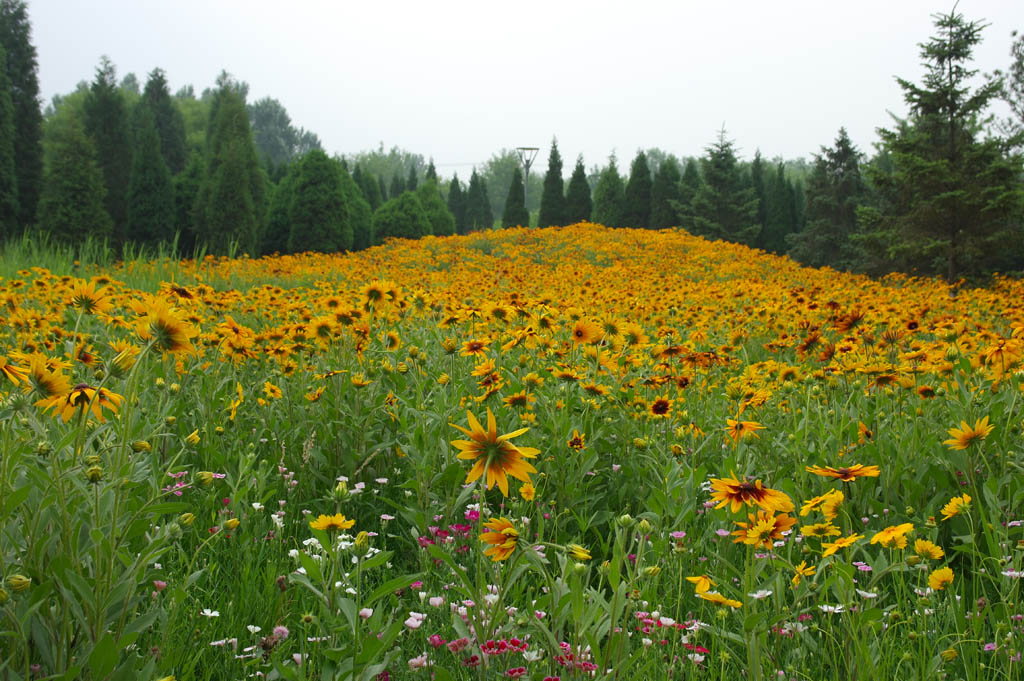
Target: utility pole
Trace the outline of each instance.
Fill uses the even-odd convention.
[[[516,150],[520,161],[524,167],[524,207],[526,207],[526,199],[529,181],[529,170],[539,150],[537,147],[517,147]],[[527,212],[529,216],[528,207]]]

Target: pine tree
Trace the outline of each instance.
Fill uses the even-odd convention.
[[[723,128],[717,142],[707,148],[708,156],[701,159],[703,183],[695,194],[692,203],[695,234],[712,239],[721,239],[752,246],[760,231],[757,225],[757,201],[752,187],[747,186],[737,162],[732,142],[726,138]]]
[[[389,197],[388,188],[383,176],[378,174],[377,179],[379,194],[381,198],[381,204],[388,200]],[[376,208],[373,210],[376,211]]]
[[[679,194],[678,200],[670,200],[670,204],[675,212],[678,226],[695,235],[693,200],[703,183],[697,161],[692,157],[687,160],[678,188]]]
[[[569,225],[590,220],[593,209],[593,203],[591,197],[591,191],[584,166],[582,155],[578,158],[566,192],[566,220]]]
[[[57,240],[68,243],[80,243],[86,237],[108,239],[112,232],[112,224],[104,204],[105,187],[94,144],[73,112],[68,112],[63,120],[53,121],[47,148],[43,189],[39,200],[37,221],[40,229],[50,234]]]
[[[439,236],[455,235],[455,219],[441,195],[439,186],[435,180],[426,180],[414,191],[431,226],[431,234]]]
[[[529,216],[525,204],[525,191],[522,173],[516,168],[511,182],[502,217],[502,227],[529,226]]]
[[[0,242],[19,231],[19,221],[17,179],[15,164],[15,141],[14,110],[11,84],[6,67],[6,52],[0,44]]]
[[[756,223],[760,231],[756,242],[759,248],[767,248],[765,244],[767,236],[767,202],[765,183],[765,171],[763,159],[758,148],[750,168],[751,183],[757,202]]]
[[[382,243],[389,238],[403,238],[416,239],[430,234],[431,228],[429,221],[415,193],[409,192],[404,192],[397,197],[386,202],[373,214],[373,231],[377,243]]]
[[[1021,218],[1022,209],[1021,158],[1011,152],[1005,140],[983,136],[982,122],[990,102],[1002,92],[1000,79],[988,78],[973,90],[969,85],[976,71],[968,68],[975,46],[981,42],[982,23],[968,21],[954,11],[934,17],[938,34],[920,46],[926,73],[921,86],[897,78],[911,112],[908,119],[893,130],[883,129],[878,131],[894,162],[891,175],[869,169],[868,174],[881,202],[878,209],[861,209],[861,232],[855,239],[867,249],[868,267],[876,271],[886,267],[916,268],[925,273],[942,273],[953,283],[964,273],[973,274],[1024,263],[1021,246],[1024,241]]]
[[[351,250],[353,245],[353,231],[350,223],[347,203],[342,188],[340,175],[341,169],[322,150],[312,150],[299,163],[300,169],[293,188],[293,195],[289,212],[290,232],[288,245],[290,252],[307,251],[331,252]]]
[[[357,184],[354,175],[350,175],[346,169],[341,169],[341,179],[342,189],[345,195],[348,208],[348,219],[353,235],[352,250],[356,251],[368,248],[374,244],[372,221],[373,210]],[[370,186],[376,187],[375,181]]]
[[[188,159],[184,119],[182,112],[170,95],[165,73],[162,69],[157,68],[150,73],[139,105],[146,104],[153,113],[155,126],[159,136],[161,153],[168,168],[173,176],[183,171]]]
[[[769,175],[765,188],[766,197],[765,202],[765,225],[761,231],[758,246],[770,252],[780,253],[786,251],[787,235],[796,232],[795,198],[791,181],[786,177],[784,163],[780,161]]]
[[[431,158],[425,172],[425,179],[429,181],[429,180],[433,180],[435,182],[440,183],[436,170],[433,159]]]
[[[631,165],[630,176],[625,188],[623,223],[626,227],[649,228],[652,197],[652,180],[645,152],[641,150],[637,154]]]
[[[161,153],[160,139],[156,124],[156,119],[148,101],[144,99],[136,106],[134,126],[135,130],[127,209],[127,240],[149,245],[154,245],[161,241],[170,242],[174,237],[175,206],[175,195],[170,172]]]
[[[10,84],[10,93],[13,110],[15,186],[17,191],[18,222],[21,229],[30,226],[35,220],[43,179],[42,113],[40,109],[37,56],[35,48],[31,42],[31,29],[25,1],[19,0],[0,0],[0,44],[6,52],[6,74]]]
[[[205,175],[205,162],[202,153],[195,151],[190,154],[188,163],[183,171],[172,178],[175,207],[175,219],[174,226],[176,231],[180,254],[184,256],[192,256],[196,247],[195,232],[197,201]]]
[[[84,104],[85,130],[94,142],[100,166],[103,172],[106,191],[105,205],[113,225],[113,240],[117,249],[125,241],[127,234],[127,193],[130,181],[131,161],[131,140],[127,109],[122,93],[117,82],[115,67],[107,57],[103,57]]]
[[[844,128],[840,129],[833,148],[821,148],[821,154],[815,155],[813,170],[809,176],[806,194],[807,210],[807,228],[786,238],[790,246],[789,255],[804,264],[817,267],[827,265],[837,269],[851,269],[859,259],[850,238],[857,228],[857,208],[867,202],[867,189],[860,172],[861,154],[854,146]]]
[[[486,181],[473,169],[465,200],[466,206],[465,210],[466,230],[471,231],[492,229],[494,221],[487,190]]]
[[[468,232],[466,224],[466,206],[465,195],[461,187],[462,186],[455,173],[449,184],[447,203],[449,210],[454,216],[457,234],[464,234]]]
[[[601,174],[594,189],[593,200],[593,222],[610,227],[624,227],[625,203],[625,187],[617,168],[615,156],[611,155],[609,166]]]
[[[538,226],[542,227],[553,226],[561,226],[568,224],[566,199],[564,193],[564,182],[562,174],[563,165],[557,146],[557,141],[553,140],[549,156],[547,172],[545,174],[538,218]]]
[[[679,224],[676,211],[671,203],[678,202],[681,198],[680,188],[681,176],[679,168],[674,158],[667,158],[659,166],[654,179],[651,191],[651,213],[649,223],[651,229],[665,229]]]
[[[418,187],[418,176],[416,172],[415,166],[410,166],[408,176],[405,183],[405,187],[406,191],[415,191]]]
[[[388,196],[392,199],[397,198],[407,190],[406,183],[396,170],[392,177],[390,184],[389,192]]]
[[[279,253],[283,254],[290,253],[291,219],[290,211],[295,194],[295,190],[301,170],[301,162],[294,162],[288,165],[288,170],[273,190],[269,204],[266,229],[261,244],[261,252],[265,254]]]

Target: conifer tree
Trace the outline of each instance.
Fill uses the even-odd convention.
[[[695,235],[693,200],[703,183],[698,166],[697,160],[691,157],[687,161],[683,171],[682,178],[679,184],[679,200],[670,202],[676,213],[679,226]]]
[[[416,239],[430,234],[431,228],[429,221],[415,193],[411,192],[403,192],[399,196],[384,203],[373,215],[373,231],[377,243],[382,243],[389,238],[403,238]]]
[[[435,180],[426,180],[414,191],[431,226],[431,234],[439,236],[455,235],[455,219],[441,195],[439,187]]]
[[[390,184],[388,196],[392,199],[396,198],[407,190],[406,183],[396,170],[393,175]]]
[[[196,212],[198,205],[198,200],[205,174],[205,161],[203,155],[197,151],[193,151],[184,170],[172,178],[175,208],[175,220],[174,224],[177,235],[180,255],[190,256],[194,253],[196,244],[195,235],[195,226],[197,222]]]
[[[454,216],[457,234],[464,234],[468,232],[466,225],[466,205],[465,196],[456,172],[449,184],[447,203],[449,210]]]
[[[143,99],[136,107],[134,126],[134,140],[127,208],[127,240],[149,245],[154,245],[161,241],[172,241],[174,233],[175,211],[175,196],[170,172],[161,153],[160,139],[154,114],[147,100]]]
[[[381,204],[389,199],[389,191],[383,175],[378,175],[376,179],[378,184],[379,193],[381,198]],[[373,210],[376,211],[376,208]]]
[[[654,179],[651,191],[651,212],[649,226],[653,229],[662,229],[678,225],[679,221],[672,203],[680,201],[681,197],[680,185],[681,179],[680,170],[674,158],[667,158],[659,166]]]
[[[418,187],[418,177],[415,166],[410,166],[408,176],[405,183],[405,191],[415,191]]]
[[[717,142],[707,149],[708,156],[701,159],[703,182],[692,200],[694,232],[698,235],[714,239],[721,239],[748,245],[753,245],[760,231],[756,223],[757,203],[753,188],[746,184],[737,162],[732,142],[727,139],[723,128]]]
[[[465,212],[466,227],[467,231],[484,230],[492,229],[494,221],[487,190],[486,181],[473,169],[465,201],[466,205]]]
[[[113,225],[113,238],[115,246],[119,248],[127,236],[127,193],[130,181],[131,159],[131,139],[127,108],[116,78],[116,69],[110,60],[103,56],[84,104],[85,128],[95,145],[98,160],[103,174],[106,191],[105,205]]]
[[[43,189],[38,205],[37,223],[40,229],[49,233],[57,240],[68,243],[80,243],[86,236],[105,240],[111,236],[112,224],[104,204],[105,187],[94,144],[73,112],[68,112],[62,120],[54,121],[47,148]]]
[[[763,159],[758,148],[750,168],[751,180],[751,186],[753,187],[757,203],[756,223],[760,231],[758,237],[757,243],[759,247],[765,248],[767,212],[767,205],[768,201],[766,196],[765,179],[765,171]]]
[[[632,162],[629,180],[625,187],[623,223],[626,227],[649,228],[652,199],[652,179],[645,152],[640,150]]]
[[[529,226],[529,216],[525,204],[525,188],[523,182],[523,175],[517,167],[514,172],[505,204],[502,219],[502,227]]]
[[[796,232],[795,198],[791,181],[786,177],[784,164],[780,161],[773,170],[767,171],[766,194],[766,211],[765,224],[761,232],[758,246],[768,251],[780,253],[786,251],[787,235]]]
[[[14,129],[13,148],[19,227],[23,229],[34,223],[43,180],[42,113],[40,109],[37,56],[35,48],[31,42],[31,29],[25,1],[20,0],[0,0],[0,44],[6,52],[6,75],[9,80]]]
[[[567,224],[567,210],[562,172],[563,165],[557,145],[557,140],[553,140],[549,156],[547,172],[545,174],[538,218],[538,226],[542,227],[553,226],[561,226]]]
[[[593,204],[591,196],[591,192],[581,154],[578,158],[566,192],[566,219],[568,224],[573,224],[590,220],[593,209]]]
[[[432,180],[436,182],[440,185],[440,183],[432,157],[429,161],[427,168],[425,172],[425,180]]]
[[[284,176],[272,191],[268,209],[266,230],[260,244],[262,253],[267,254],[279,253],[284,254],[290,253],[291,221],[290,211],[295,194],[295,190],[301,170],[301,162],[294,162],[289,165]]]
[[[342,188],[348,208],[348,219],[353,235],[352,250],[356,251],[368,248],[374,244],[372,221],[373,210],[357,184],[354,176],[349,174],[347,170],[342,168],[340,173]],[[370,186],[376,187],[376,183],[372,182]]]
[[[353,231],[349,219],[348,205],[342,188],[340,174],[341,168],[321,150],[314,150],[307,153],[299,164],[299,172],[293,187],[293,193],[289,213],[290,231],[288,247],[291,252],[308,251],[331,252],[351,250],[353,245]]]
[[[150,73],[139,105],[146,104],[152,112],[160,143],[160,150],[166,164],[172,175],[176,175],[184,169],[188,159],[184,119],[182,112],[170,95],[165,73],[162,69],[157,68]]]
[[[620,227],[624,226],[625,202],[625,187],[616,165],[616,158],[612,154],[608,167],[602,171],[594,190],[593,199],[593,222],[610,227]]]
[[[0,242],[19,231],[19,222],[17,180],[15,165],[15,141],[14,110],[11,84],[6,67],[6,52],[0,44]]]

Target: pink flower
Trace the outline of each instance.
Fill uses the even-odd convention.
[[[159,580],[154,580],[153,583],[155,588],[158,592],[162,591],[166,588],[167,584],[165,581]]]
[[[427,653],[425,651],[423,654],[407,661],[410,669],[418,669],[427,667],[428,665]]]
[[[371,617],[374,611],[370,608],[362,608],[358,613],[361,618],[365,620]]]
[[[435,649],[445,645],[446,641],[441,636],[437,634],[432,634],[428,639],[428,641]]]
[[[444,597],[440,596],[437,596],[429,598],[428,602],[431,607],[441,607],[444,603]]]

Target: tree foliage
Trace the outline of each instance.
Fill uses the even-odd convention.
[[[625,206],[625,186],[617,168],[615,155],[611,155],[608,166],[602,172],[594,189],[593,198],[593,222],[610,227],[620,227],[624,226]]]
[[[760,231],[756,222],[757,201],[753,188],[746,183],[737,162],[732,142],[727,139],[723,128],[717,142],[707,148],[707,156],[701,159],[703,182],[694,195],[692,202],[694,233],[713,239],[721,239],[748,245],[753,245]]]
[[[549,155],[547,171],[544,177],[543,188],[540,203],[540,210],[538,218],[538,226],[544,227],[551,226],[561,226],[567,224],[567,207],[564,192],[563,167],[562,160],[557,145],[557,141],[553,139]]]
[[[623,223],[627,226],[645,229],[649,227],[652,201],[652,179],[645,152],[641,150],[637,154],[631,165],[630,176],[624,191],[624,208]]]
[[[502,227],[529,226],[529,214],[526,209],[525,202],[525,192],[522,174],[517,167],[514,171],[502,215]]]
[[[494,219],[490,203],[486,181],[474,169],[472,173],[465,199],[465,227],[467,231],[481,230],[493,228]]]
[[[377,243],[382,243],[389,238],[403,238],[416,239],[431,234],[431,227],[429,221],[416,195],[411,192],[405,192],[399,196],[386,202],[374,213],[372,222],[374,234]]]
[[[84,104],[85,128],[95,145],[98,160],[103,173],[105,189],[105,205],[113,225],[113,237],[115,245],[123,243],[127,235],[127,193],[130,181],[131,159],[131,139],[127,108],[116,78],[116,70],[113,64],[107,57],[102,57]]]
[[[566,194],[566,220],[569,225],[590,220],[593,209],[593,205],[590,186],[587,178],[582,156],[579,156],[567,187]]]
[[[678,164],[675,159],[670,157],[661,162],[655,175],[651,190],[651,212],[649,220],[649,227],[653,229],[662,229],[674,226],[679,224],[673,202],[678,202],[681,198],[680,184],[681,176]]]
[[[339,165],[320,150],[314,150],[305,155],[299,164],[299,170],[293,186],[289,212],[290,231],[287,249],[292,252],[307,251],[331,252],[351,250],[353,246],[353,234],[346,197],[342,188]]]
[[[175,211],[175,198],[171,175],[161,151],[160,137],[156,124],[156,117],[147,100],[143,99],[136,108],[134,119],[134,140],[128,197],[126,221],[127,226],[126,240],[143,244],[154,245],[162,241],[170,242],[174,235]]]
[[[431,227],[430,233],[439,236],[446,236],[455,234],[455,218],[447,206],[441,195],[439,186],[435,180],[427,180],[417,186],[414,192],[421,205]]]
[[[149,74],[139,106],[147,106],[153,114],[155,127],[159,138],[161,154],[172,175],[180,173],[184,169],[188,159],[184,118],[174,99],[170,97],[165,72],[157,67]]]
[[[7,74],[6,63],[6,52],[0,44],[0,241],[16,233],[19,229],[18,197],[15,158],[15,124],[11,82]]]
[[[42,118],[39,101],[38,67],[36,50],[31,41],[31,29],[26,4],[21,0],[0,0],[0,42],[6,54],[5,72],[9,81],[14,126],[13,149],[16,180],[18,209],[18,221],[23,229],[32,224],[36,217],[37,205],[42,187],[43,171]]]
[[[456,172],[449,184],[447,201],[447,205],[455,220],[456,231],[459,235],[467,233],[466,212],[466,200],[465,193],[462,188]]]

